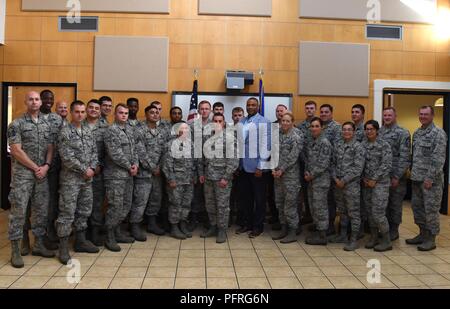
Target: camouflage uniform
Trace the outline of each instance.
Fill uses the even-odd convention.
[[[314,223],[319,231],[327,230],[329,225],[329,214],[327,206],[327,197],[330,185],[330,168],[332,152],[332,148],[331,144],[327,139],[323,133],[321,136],[316,139],[312,139],[308,141],[306,152],[305,172],[309,172],[313,179],[308,184],[308,196],[310,208]]]
[[[137,154],[139,158],[140,168],[135,178],[133,198],[133,203],[130,216],[130,223],[138,223],[142,222],[145,211],[150,200],[150,196],[152,192],[152,181],[153,177],[152,172],[159,166],[164,146],[160,137],[160,132],[158,128],[152,129],[149,128],[146,122],[145,122],[136,127],[135,133]],[[159,207],[151,208],[151,204],[149,207],[149,215],[154,216],[159,212]],[[160,202],[157,206],[161,206]]]
[[[444,181],[444,176],[443,169],[446,159],[447,135],[443,130],[437,127],[432,123],[426,128],[420,128],[415,131],[413,135],[413,151],[411,175],[412,185],[412,206],[415,223],[422,228],[429,231],[433,235],[437,235],[440,230],[439,212],[442,200]],[[431,190],[426,190],[423,186],[425,180],[430,180],[433,182]]]
[[[160,120],[159,124],[158,124],[156,129],[150,131],[154,138],[153,143],[156,143],[153,151],[156,151],[159,158],[157,165],[154,169],[159,168],[161,172],[159,176],[152,175],[152,186],[149,201],[145,213],[148,216],[156,216],[160,210],[161,210],[167,213],[167,193],[165,189],[165,176],[162,172],[162,163],[163,155],[167,149],[167,145],[170,139],[171,129],[170,123],[165,120]]]
[[[100,116],[99,120],[101,124],[109,126],[109,122],[107,118],[108,117]]]
[[[275,188],[275,199],[279,214],[279,220],[282,225],[286,225],[290,229],[296,230],[298,227],[299,219],[297,206],[298,204],[298,198],[301,186],[299,180],[299,155],[302,151],[303,141],[303,137],[301,131],[295,132],[299,129],[292,128],[287,134],[280,131],[279,146],[279,162],[276,170],[281,170],[282,174],[281,178],[275,178],[274,182]]]
[[[347,143],[343,140],[338,141],[334,147],[333,161],[331,174],[333,179],[336,178],[343,181],[346,186],[342,189],[335,187],[335,197],[338,213],[349,217],[351,224],[351,230],[355,233],[359,233],[361,221],[360,212],[361,188],[360,183],[365,161],[365,157],[364,148],[355,138]]]
[[[108,202],[108,208],[106,213],[105,224],[106,228],[114,228],[124,220],[130,211],[132,202],[133,182],[133,177],[128,173],[132,165],[138,165],[138,159],[135,147],[134,133],[132,127],[127,125],[122,126],[116,122],[106,129],[104,141],[106,150],[106,154],[104,176],[106,190],[106,194]]]
[[[206,210],[208,214],[210,225],[216,226],[220,229],[225,229],[228,227],[229,215],[229,204],[232,184],[233,174],[239,166],[239,159],[234,155],[237,148],[237,143],[234,134],[224,131],[214,135],[206,141],[205,148],[211,149],[211,155],[206,154],[204,159],[200,161],[203,168],[198,170],[198,176],[205,176],[204,190]],[[227,158],[227,151],[230,151],[229,147],[233,147],[233,158]],[[222,188],[218,183],[223,179],[228,182],[226,187]]]
[[[176,188],[173,189],[168,186],[167,187],[169,202],[169,222],[172,224],[177,224],[181,221],[186,221],[188,217],[191,207],[191,203],[193,196],[193,181],[196,174],[196,167],[194,163],[193,155],[194,147],[190,140],[181,142],[179,138],[174,138],[169,143],[168,148],[164,155],[162,169],[168,183],[171,181],[176,181]],[[181,157],[174,157],[174,150],[177,150],[177,146],[180,152],[185,149],[185,155]]]
[[[41,237],[46,234],[48,207],[49,195],[48,178],[37,179],[33,171],[24,166],[12,157],[12,169],[11,190],[9,196],[9,200],[11,204],[11,209],[9,217],[9,239],[14,241],[22,239],[25,222],[28,203],[30,202],[32,221],[31,228],[35,237]],[[33,162],[40,166],[45,165],[48,147],[53,143],[50,125],[40,114],[36,124],[32,119],[30,114],[26,113],[21,117],[16,119],[9,125],[7,133],[9,145],[17,144],[21,144],[23,150]]]
[[[411,139],[409,131],[395,124],[390,127],[383,126],[379,132],[379,137],[381,138],[390,144],[392,153],[392,167],[390,175],[391,178],[395,178],[399,180],[399,184],[396,188],[390,187],[389,192],[389,201],[387,209],[387,217],[390,225],[394,225],[398,226],[402,221],[402,205],[407,189],[407,172],[410,166],[411,158],[410,152],[411,150]]]
[[[92,226],[99,227],[103,226],[104,222],[104,216],[102,208],[105,200],[105,187],[103,175],[103,171],[105,163],[105,149],[104,138],[108,125],[98,120],[94,125],[90,125],[86,120],[82,123],[88,126],[91,130],[96,142],[96,146],[98,158],[97,157],[98,164],[101,168],[100,173],[95,175],[92,182],[93,199],[93,203],[92,210],[89,222]]]
[[[365,122],[361,121],[362,122],[357,125],[355,124],[356,129],[355,132],[354,138],[360,143],[361,143],[366,139],[364,127],[364,123]]]
[[[94,172],[98,164],[95,136],[86,124],[82,124],[80,131],[72,124],[70,124],[63,128],[59,136],[58,143],[58,148],[62,163],[60,190],[59,213],[56,223],[58,237],[69,237],[72,229],[71,227],[73,222],[76,231],[83,231],[87,229],[87,221],[91,214],[93,202],[92,185],[92,179],[83,179],[86,172],[90,167]]]
[[[308,141],[312,139],[310,128],[311,123],[309,119],[305,119],[305,120],[298,124],[297,128],[303,136],[302,141],[302,149],[300,153],[299,170],[300,168],[300,178],[301,190],[300,197],[302,197],[303,203],[302,207],[303,209],[299,212],[303,212],[303,216],[310,218],[310,207],[308,201],[308,194],[307,196],[308,188],[308,183],[304,180],[305,162],[306,152]]]
[[[54,156],[47,176],[49,184],[49,191],[48,222],[47,229],[53,230],[56,219],[58,215],[58,207],[59,195],[58,191],[60,178],[59,177],[61,169],[61,161],[57,147],[58,136],[63,125],[63,121],[61,117],[57,114],[52,112],[53,113],[45,114],[41,113],[42,117],[47,121],[50,126],[50,130],[55,147],[54,152]]]
[[[363,173],[363,177],[369,180],[376,180],[375,188],[363,187],[364,206],[366,209],[368,216],[369,224],[371,228],[377,228],[381,234],[389,233],[389,224],[386,215],[386,210],[389,198],[390,174],[392,167],[392,152],[388,143],[379,137],[372,143],[365,139],[362,144],[365,150],[365,167]]]

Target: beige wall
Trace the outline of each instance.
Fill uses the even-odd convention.
[[[365,23],[360,21],[345,21],[298,19],[298,0],[273,0],[272,17],[198,16],[198,0],[171,0],[170,14],[126,14],[110,13],[88,14],[100,16],[98,33],[58,33],[57,28],[57,16],[62,13],[46,12],[21,12],[21,0],[8,0],[6,24],[6,46],[0,47],[0,78],[5,81],[52,82],[78,82],[79,98],[85,100],[107,94],[112,96],[115,102],[124,101],[127,97],[136,96],[144,102],[156,99],[164,102],[164,116],[168,116],[172,91],[191,91],[194,68],[200,68],[199,91],[224,91],[224,73],[226,69],[242,69],[257,72],[262,65],[265,72],[265,88],[267,92],[294,93],[294,113],[297,119],[303,118],[303,103],[311,97],[297,96],[298,90],[298,46],[300,41],[318,41],[371,43],[370,98],[327,97],[315,98],[320,103],[330,103],[336,106],[336,118],[340,121],[348,120],[351,106],[356,103],[366,104],[369,118],[372,114],[373,79],[393,79],[450,81],[449,41],[439,42],[433,39],[433,27],[425,25],[404,24],[404,41],[367,41],[364,37]],[[168,36],[170,41],[169,54],[169,92],[156,94],[116,92],[94,92],[92,83],[93,69],[93,46],[95,34],[102,35],[123,35]],[[439,6],[449,6],[449,0],[439,0]],[[248,90],[257,92],[257,83]]]

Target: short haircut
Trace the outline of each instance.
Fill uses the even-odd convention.
[[[332,113],[333,111],[333,107],[329,104],[322,104],[320,107],[320,109],[324,108],[328,108]]]
[[[323,121],[318,117],[314,117],[313,119],[312,117],[311,123],[312,125],[312,123],[317,121],[319,122],[321,127],[323,127]]]
[[[51,90],[47,89],[44,90],[43,89],[40,93],[41,98],[44,94],[48,93],[52,95],[54,95],[54,94]]]
[[[133,102],[136,102],[139,106],[139,100],[137,98],[131,97],[133,98],[128,98],[126,102],[127,105],[130,105],[132,101]]]
[[[70,111],[72,112],[74,110],[75,106],[85,106],[85,103],[82,101],[80,100],[76,100],[72,102],[70,106]]]
[[[200,109],[201,105],[208,104],[211,109],[211,103],[210,102],[206,100],[202,100],[198,105],[198,109]]]
[[[103,96],[99,98],[99,100],[101,104],[101,105],[105,102],[112,102],[112,99],[108,96]]]
[[[288,107],[286,105],[282,104],[278,104],[276,108],[277,109],[279,108],[277,107],[282,107],[286,109],[287,111],[288,109]]]
[[[179,106],[175,106],[170,109],[170,114],[171,114],[173,110],[178,110],[182,112],[182,110]]]
[[[356,108],[361,110],[362,114],[365,114],[365,107],[361,104],[356,104],[352,106],[352,110]]]
[[[213,109],[217,108],[215,107],[220,107],[224,108],[224,104],[221,102],[217,102],[213,104]]]
[[[388,107],[383,108],[383,111],[390,110],[394,111],[395,114],[396,112],[396,111],[395,107],[390,106]]]
[[[344,128],[344,126],[349,125],[353,128],[353,131],[357,130],[356,129],[356,127],[354,123],[349,121],[346,122],[345,121],[342,125],[342,128]]]
[[[87,106],[91,105],[92,104],[96,104],[101,105],[99,100],[95,99],[91,99],[88,103]]]
[[[128,110],[129,109],[128,106],[127,107],[124,103],[120,103],[116,105],[115,110],[115,114],[120,106],[121,107],[124,108]]]
[[[288,111],[284,113],[283,116],[283,117],[287,115],[290,117],[292,122],[295,122],[295,118],[292,112]]]
[[[150,111],[151,109],[155,109],[158,110],[158,109],[156,105],[152,103],[153,104],[151,104],[145,108],[144,112],[146,113]]]
[[[225,122],[225,116],[221,113],[214,113],[213,118],[212,116],[213,121],[215,117],[222,117]]]
[[[232,114],[239,112],[245,113],[244,112],[243,108],[239,107],[234,107],[232,110]]]
[[[434,115],[434,110],[433,106],[429,105],[423,105],[425,106],[421,106],[419,109],[419,111],[423,109],[425,109],[429,108],[431,110],[431,114]]]
[[[161,105],[163,104],[159,101],[155,100],[156,101],[153,101],[149,104],[152,105]]]
[[[314,105],[317,109],[317,103],[315,101],[311,100],[310,100],[306,102],[304,106],[305,106],[305,107],[309,105]]]
[[[366,122],[364,126],[364,129],[366,129],[368,125],[372,125],[376,130],[377,131],[379,131],[380,126],[379,125],[378,121],[374,120],[370,120]]]
[[[248,99],[247,102],[247,103],[252,100],[256,101],[259,106],[259,99],[255,97],[252,97]]]

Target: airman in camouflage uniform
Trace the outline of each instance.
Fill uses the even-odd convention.
[[[26,95],[25,102],[27,106],[27,112],[21,117],[16,119],[9,125],[7,133],[8,143],[11,148],[12,164],[11,190],[9,196],[11,207],[9,218],[9,238],[12,248],[11,263],[13,267],[20,268],[24,266],[19,247],[23,234],[28,204],[30,203],[32,221],[31,228],[36,238],[32,254],[47,257],[53,257],[54,253],[45,248],[43,239],[46,234],[48,206],[49,192],[47,174],[53,155],[54,147],[49,123],[44,119],[39,111],[41,100],[38,93],[31,92]]]
[[[375,251],[384,251],[392,249],[389,232],[389,224],[386,215],[386,210],[389,198],[390,175],[392,167],[392,153],[390,145],[384,140],[377,135],[379,129],[378,122],[370,120],[365,125],[367,139],[362,144],[365,150],[365,167],[363,173],[363,180],[364,186],[363,190],[364,204],[366,208],[371,232],[371,239],[366,243],[365,247],[369,249],[374,248]],[[383,238],[379,241],[378,239],[378,232]],[[370,137],[369,134],[375,134]]]
[[[389,191],[389,201],[387,209],[387,214],[390,230],[390,236],[391,240],[395,240],[399,238],[398,228],[402,221],[402,205],[407,189],[407,172],[410,166],[411,158],[411,139],[409,131],[398,126],[394,117],[394,122],[390,122],[387,118],[384,122],[384,126],[380,129],[379,136],[390,144],[393,158],[391,171],[390,175],[391,179],[391,185]],[[388,108],[384,110],[383,117],[387,116],[391,117],[396,114],[394,110]],[[389,123],[387,126],[387,120]]]
[[[274,177],[275,195],[275,199],[279,214],[279,220],[281,224],[281,233],[273,238],[275,240],[281,240],[281,243],[288,243],[296,241],[296,233],[299,225],[298,202],[298,198],[301,186],[298,180],[300,171],[299,162],[300,154],[303,150],[303,135],[297,128],[291,128],[286,132],[281,129],[279,133],[279,148],[274,150],[279,152],[278,165],[273,171]],[[291,113],[286,113],[283,118],[289,118],[293,123],[293,117]]]
[[[190,212],[193,195],[193,185],[196,174],[196,168],[194,156],[194,146],[190,139],[189,126],[184,123],[179,128],[179,137],[171,140],[168,145],[168,148],[164,155],[163,160],[162,170],[167,180],[167,189],[169,200],[169,221],[171,225],[171,236],[177,239],[185,239],[190,236],[189,232],[185,230],[180,230],[179,223],[184,222],[183,227],[184,229]]]
[[[414,215],[414,220],[420,229],[420,234],[414,238],[406,241],[409,244],[417,244],[420,251],[428,251],[436,248],[435,239],[436,235],[440,232],[440,223],[439,212],[441,205],[443,192],[444,180],[443,168],[445,163],[448,137],[444,131],[436,126],[433,122],[434,111],[432,107],[428,106],[420,109],[419,117],[422,127],[416,130],[413,135],[413,151],[411,175],[412,185],[412,200],[411,202]]]
[[[326,232],[329,226],[329,213],[327,205],[327,198],[330,185],[330,168],[332,152],[332,145],[325,136],[323,132],[321,135],[308,141],[306,153],[305,171],[305,175],[309,175],[312,179],[308,181],[308,197],[314,224],[319,233],[306,238],[306,243],[312,245],[326,245],[327,241],[326,236]],[[318,122],[317,120],[312,123]]]
[[[126,123],[128,115],[128,108],[124,105],[120,104],[116,106],[116,121],[106,130],[104,142],[105,143],[106,153],[104,176],[108,206],[105,219],[105,224],[107,231],[107,239],[104,246],[112,251],[120,251],[120,247],[116,243],[129,243],[134,241],[134,238],[128,237],[121,233],[120,225],[127,216],[131,208],[132,203],[133,181],[133,177],[137,174],[139,162],[135,147],[135,141],[133,129]]]
[[[62,129],[58,141],[58,148],[62,163],[60,190],[59,213],[56,223],[57,233],[60,240],[60,253],[59,260],[66,265],[70,258],[68,248],[68,242],[72,229],[72,223],[76,234],[76,238],[74,246],[75,252],[97,253],[99,250],[90,241],[86,240],[86,233],[88,220],[91,214],[93,201],[92,184],[92,179],[95,174],[98,162],[95,137],[87,126],[81,122],[85,116],[85,107],[83,103],[78,100],[71,104],[72,123]]]
[[[92,132],[96,143],[98,165],[92,182],[93,202],[92,210],[89,222],[91,229],[91,241],[97,246],[103,245],[103,241],[100,235],[100,231],[104,224],[104,218],[103,207],[105,200],[105,186],[103,176],[103,172],[105,164],[105,149],[104,140],[105,132],[108,128],[108,124],[100,121],[100,102],[94,99],[89,102],[87,106],[87,119],[83,121],[83,125],[88,126]]]
[[[204,158],[200,166],[205,169],[198,169],[198,174],[204,185],[205,202],[210,224],[209,230],[202,234],[201,237],[206,237],[217,236],[216,243],[222,243],[226,241],[226,230],[228,226],[229,216],[229,204],[233,175],[239,165],[239,159],[235,154],[235,149],[237,149],[237,143],[232,129],[228,130],[224,130],[225,120],[223,114],[215,114],[213,118],[216,126],[216,130],[213,136],[206,141],[204,147]]]
[[[337,212],[340,217],[340,234],[335,238],[335,242],[343,243],[347,242],[347,232],[349,220],[351,225],[351,237],[350,242],[343,248],[347,251],[352,251],[356,249],[357,245],[357,239],[360,229],[361,220],[360,213],[361,185],[360,187],[361,176],[364,168],[365,156],[364,149],[360,143],[354,137],[348,141],[343,139],[337,142],[334,146],[331,177],[335,180],[335,196],[337,208]],[[352,126],[344,125],[342,129],[347,129]],[[343,187],[339,187],[342,183]]]

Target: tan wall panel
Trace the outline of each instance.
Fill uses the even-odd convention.
[[[41,65],[56,65],[60,66],[77,65],[77,42],[43,42],[41,47],[42,51],[41,56]]]
[[[402,73],[405,75],[430,75],[434,76],[436,72],[435,64],[436,64],[435,58],[436,58],[434,53],[407,52],[403,54],[403,68]]]
[[[335,26],[328,24],[299,24],[299,41],[324,41],[331,42],[335,40]]]
[[[76,74],[76,79],[78,87],[79,90],[86,91],[90,91],[93,87],[93,67],[78,67],[77,70]]]
[[[76,82],[76,66],[42,66],[40,69],[40,81],[43,82],[66,83],[71,83]]]
[[[206,0],[199,0],[198,6],[198,10],[199,14],[226,15],[234,15],[257,16],[272,16],[272,0]]]
[[[6,41],[13,40],[41,40],[41,27],[42,17],[27,17],[11,16],[7,16],[6,20],[5,29],[6,30],[5,37]]]
[[[226,24],[222,22],[218,21],[193,21],[192,26],[191,43],[198,44],[219,44],[223,42],[226,35]]]
[[[369,96],[369,44],[363,44],[336,43],[314,42],[301,42],[299,54],[299,94],[304,95],[346,96],[358,96],[365,97]]]
[[[169,42],[168,38],[160,37],[132,37],[110,36],[97,36],[95,42],[94,81],[94,90],[101,90],[130,91],[143,91],[166,92],[168,89],[168,54]]]
[[[6,45],[4,47],[4,58],[5,64],[12,65],[35,65],[40,63],[41,47],[41,42],[37,41],[11,41]]]
[[[440,54],[436,54],[436,66],[437,70],[436,75],[441,76],[450,76],[450,55],[447,53],[438,53]]]
[[[267,70],[293,71],[298,71],[298,48],[290,47],[292,48],[274,47],[265,47],[263,50],[263,67]]]
[[[297,47],[299,39],[299,24],[283,23],[264,23],[263,34],[263,39],[264,45],[275,46],[293,46]]]
[[[239,21],[231,21],[227,23],[226,41],[225,42],[229,44],[250,45],[254,45],[258,46],[262,45],[263,41],[263,25],[261,22]]]
[[[80,0],[81,8],[82,11],[91,12],[127,12],[150,13],[169,13],[169,8],[170,0],[129,0],[125,1],[121,0]],[[22,10],[27,11],[67,11],[66,5],[66,1],[54,0],[22,0]]]
[[[46,41],[78,41],[78,32],[62,32],[58,31],[58,16],[52,17],[42,17],[42,29],[41,40]]]
[[[94,40],[95,36],[104,35],[115,35],[116,33],[116,19],[114,18],[107,18],[103,17],[99,19],[99,27],[98,32],[81,32],[77,33],[78,37],[78,41],[94,42]]]
[[[430,52],[434,52],[436,48],[436,41],[434,33],[434,29],[433,26],[420,26],[416,25],[414,26],[405,26],[404,34],[403,38],[404,44],[404,50],[407,51]]]
[[[4,46],[0,46],[0,64],[3,64],[4,62]]]
[[[14,66],[4,65],[4,70],[3,68],[4,76],[4,81],[8,81],[13,82],[15,81],[20,82],[38,82],[39,80],[40,70],[39,66]]]
[[[94,43],[88,42],[78,42],[77,47],[77,65],[80,66],[93,66],[94,60]]]
[[[377,74],[394,74],[402,71],[402,63],[403,53],[399,51],[385,51],[375,50],[371,52],[371,68],[370,72]]]
[[[300,17],[307,18],[349,19],[352,20],[367,20],[367,16],[369,11],[367,7],[368,1],[364,0],[299,0]],[[399,0],[379,0],[381,13],[380,19],[383,21],[400,22],[430,23],[431,21],[418,12],[412,9]],[[436,0],[426,0],[432,2],[436,5]]]

